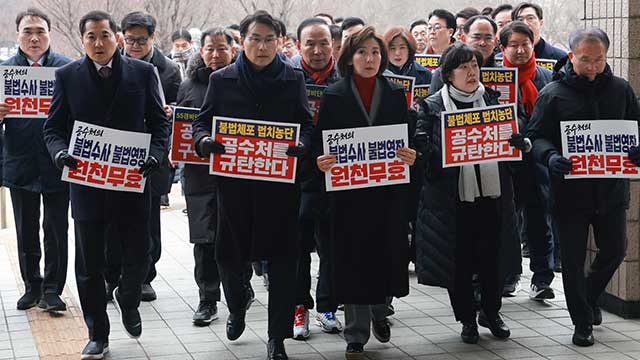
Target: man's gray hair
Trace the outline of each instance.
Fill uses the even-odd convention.
[[[576,30],[570,34],[569,39],[569,46],[571,50],[575,52],[580,43],[584,41],[597,41],[602,44],[607,51],[609,49],[610,41],[608,35],[601,29],[597,27],[590,27],[592,28],[580,29]]]

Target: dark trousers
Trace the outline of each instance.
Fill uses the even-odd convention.
[[[109,321],[106,310],[106,299],[104,273],[104,250],[106,241],[117,242],[122,250],[122,274],[118,282],[118,289],[121,307],[125,309],[134,309],[139,307],[141,287],[148,268],[149,255],[148,228],[146,222],[122,224],[101,222],[75,221],[76,253],[75,263],[76,279],[84,319],[89,331],[89,339],[94,340],[107,340],[109,333]]]
[[[160,207],[160,196],[151,196],[151,204],[149,216],[147,233],[149,238],[148,240],[149,254],[148,268],[144,278],[144,284],[150,284],[157,275],[155,264],[159,261],[161,254],[161,244]],[[108,236],[105,249],[106,265],[105,278],[108,283],[112,284],[116,284],[121,276],[122,270],[122,260],[123,256],[121,243],[118,240],[117,234],[113,234],[117,237],[112,240],[112,236]]]
[[[568,211],[558,212],[555,217],[557,230],[562,249],[562,275],[567,305],[573,324],[577,326],[585,326],[593,323],[593,307],[618,267],[624,259],[626,248],[626,210],[621,209],[605,214],[584,213]],[[584,264],[586,253],[589,225],[593,227],[595,243],[599,250],[585,278]]]
[[[26,292],[37,293],[54,293],[58,295],[62,294],[66,280],[68,256],[68,220],[69,192],[37,193],[11,187],[10,192],[15,220],[19,265]],[[44,280],[40,272],[41,249],[39,232],[40,228],[40,209],[41,197],[44,210],[42,225],[44,235],[43,239],[45,264],[44,269]]]
[[[530,270],[533,272],[532,283],[538,285],[544,283],[550,285],[554,278],[554,242],[552,230],[550,224],[549,217],[542,204],[525,204],[518,214],[520,234],[522,239],[527,241],[530,252]]]
[[[277,258],[268,261],[269,277],[268,314],[268,339],[284,339],[293,337],[293,327],[295,304],[296,267],[297,258]],[[251,264],[238,261],[219,261],[218,265],[227,304],[230,313],[243,312],[249,299],[249,294],[246,268]]]
[[[499,240],[500,228],[500,213],[498,209],[500,200],[484,198],[476,198],[474,203],[459,202],[456,211],[456,229],[455,270],[453,286],[448,289],[451,302],[457,321],[464,322],[472,321],[477,317],[473,302],[472,276],[476,271],[479,275],[481,288],[481,308],[488,317],[492,318],[498,315],[501,305],[501,298],[502,282],[500,274]]]
[[[297,267],[296,300],[296,305],[304,305],[306,309],[314,309],[314,300],[310,293],[312,280],[311,279],[311,257],[310,253],[315,247],[320,260],[319,269],[319,276],[316,288],[317,312],[337,312],[338,303],[331,297],[330,270],[327,251],[323,247],[326,231],[329,225],[319,210],[320,202],[315,198],[318,194],[303,193],[301,197],[301,212],[299,221],[300,225],[300,250]],[[302,208],[308,210],[303,212]]]
[[[220,301],[220,277],[216,261],[215,260],[215,243],[196,243],[194,246],[194,259],[195,263],[194,276],[199,289],[199,300],[202,302],[206,302],[214,304]]]

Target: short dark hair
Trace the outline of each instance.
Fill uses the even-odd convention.
[[[291,41],[296,42],[298,41],[298,37],[295,34],[291,33],[287,33],[285,37],[286,40],[293,40]]]
[[[434,16],[445,20],[446,26],[447,28],[455,30],[457,29],[455,16],[450,12],[448,10],[442,9],[435,9],[428,15],[428,19],[430,19]]]
[[[475,8],[471,7],[467,7],[457,13],[455,16],[456,20],[458,18],[468,19],[467,20],[475,16],[480,15],[480,11],[479,11]]]
[[[579,29],[572,32],[569,36],[569,46],[571,51],[575,51],[581,42],[586,41],[596,41],[600,43],[608,50],[610,45],[610,41],[608,35],[601,29],[597,27],[591,27],[586,29]]]
[[[258,10],[253,14],[247,15],[241,22],[239,28],[242,37],[245,37],[247,34],[250,26],[255,23],[258,23],[269,27],[275,32],[276,36],[281,36],[281,29],[279,21],[271,16],[272,15],[263,10]]]
[[[380,47],[381,59],[380,67],[377,75],[381,75],[386,69],[388,65],[388,52],[383,39],[375,32],[375,28],[372,26],[365,26],[364,28],[347,38],[342,48],[338,61],[338,68],[340,73],[344,76],[351,76],[353,73],[353,65],[349,65],[358,49],[369,39],[373,39],[377,41]]]
[[[124,33],[131,29],[135,27],[140,27],[145,28],[151,37],[155,32],[156,26],[156,19],[152,15],[145,13],[141,11],[134,11],[124,16],[121,22],[122,33]]]
[[[26,10],[21,12],[17,15],[15,20],[16,26],[16,31],[19,31],[19,26],[21,21],[26,17],[35,17],[40,18],[46,22],[47,26],[47,30],[50,31],[51,29],[51,22],[49,17],[43,12],[36,8],[29,8]]]
[[[441,57],[440,64],[441,73],[440,74],[442,81],[447,84],[451,84],[449,78],[455,69],[461,65],[470,61],[475,57],[479,66],[481,66],[483,59],[482,54],[478,51],[473,49],[467,45],[459,42],[457,42],[445,49]]]
[[[341,27],[341,29],[343,32],[348,29],[352,27],[360,25],[365,26],[365,24],[364,20],[358,17],[348,17],[343,20]]]
[[[510,37],[515,33],[526,35],[531,41],[533,45],[534,41],[534,35],[531,29],[523,22],[516,20],[505,26],[501,31],[499,36],[500,44],[505,47],[507,47]]]
[[[428,22],[423,19],[419,19],[411,23],[409,28],[411,32],[416,26],[425,25],[423,26],[428,26]]]
[[[334,23],[336,23],[336,24],[344,21],[344,18],[342,17],[337,17],[334,19]]]
[[[179,39],[183,39],[189,42],[193,41],[192,40],[192,36],[186,29],[182,28],[173,32],[171,36],[171,41],[173,42]]]
[[[240,30],[240,26],[237,24],[232,24],[225,27],[228,29],[239,31]]]
[[[342,30],[340,26],[334,24],[329,26],[331,33],[332,40],[341,40],[342,36]]]
[[[325,17],[330,19],[333,25],[335,22],[333,16],[327,13],[318,13],[313,16],[315,17]]]
[[[489,6],[488,6],[484,8],[480,11],[481,16],[482,15],[485,15],[490,16],[493,10],[493,8]]]
[[[506,11],[513,11],[513,6],[510,4],[502,4],[493,9],[493,10],[490,15],[493,19],[500,13]]]
[[[537,4],[532,3],[528,2],[522,2],[515,7],[512,12],[512,20],[517,20],[517,18],[520,12],[527,8],[533,8],[536,13],[536,14],[539,19],[543,19],[543,9]]]
[[[477,21],[482,21],[480,20],[488,21],[492,27],[494,35],[497,33],[497,25],[494,20],[489,17],[485,15],[477,15],[468,19],[464,26],[463,31],[467,35],[470,31],[471,26]]]
[[[279,36],[282,37],[286,37],[287,31],[287,29],[285,23],[280,19],[276,19],[280,28],[280,31]]]
[[[110,14],[106,12],[98,10],[94,10],[96,11],[91,11],[85,14],[79,21],[79,29],[81,36],[83,35],[86,30],[86,23],[90,21],[98,22],[106,20],[108,21],[110,30],[115,34],[117,31],[117,26],[115,21]]]
[[[221,36],[225,38],[229,46],[235,46],[235,41],[232,33],[228,30],[221,27],[216,27],[214,28],[210,28],[201,33],[200,44],[204,47],[206,37],[215,38],[213,37]]]
[[[321,19],[314,17],[310,18],[308,18],[302,21],[299,25],[297,29],[297,38],[301,40],[301,34],[304,29],[308,27],[316,25],[323,26],[327,26],[327,27],[331,33],[331,26]]]
[[[395,26],[386,31],[383,37],[388,49],[390,46],[392,41],[399,37],[403,39],[406,43],[408,50],[409,55],[408,57],[408,61],[413,61],[416,51],[417,45],[415,39],[408,29],[402,26]]]

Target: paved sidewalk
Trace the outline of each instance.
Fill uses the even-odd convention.
[[[596,359],[640,359],[640,321],[623,319],[605,312],[603,325],[594,329],[597,345],[587,348],[579,348],[571,345],[572,328],[564,300],[560,277],[553,281],[557,299],[544,303],[528,300],[527,291],[521,290],[516,298],[504,298],[502,312],[505,321],[512,331],[512,337],[505,341],[494,339],[486,329],[480,328],[481,339],[478,345],[465,345],[459,338],[460,325],[455,322],[446,290],[418,285],[412,275],[410,296],[394,301],[396,315],[391,319],[393,323],[391,341],[384,345],[372,338],[365,348],[369,359]],[[184,201],[178,196],[171,196],[171,208],[162,211],[163,252],[158,268],[158,278],[152,283],[158,294],[158,300],[142,304],[140,309],[143,320],[143,335],[138,341],[129,339],[122,330],[114,305],[108,305],[112,326],[109,359],[264,359],[266,352],[266,311],[267,293],[259,277],[252,280],[257,299],[247,316],[247,329],[239,340],[230,343],[226,338],[224,324],[228,313],[223,303],[219,305],[220,319],[208,327],[200,328],[192,325],[191,318],[198,301],[197,287],[193,279],[193,261],[192,246],[188,241],[187,218],[182,212]],[[64,296],[70,310],[55,318],[34,308],[26,312],[15,310],[16,301],[22,290],[16,254],[14,228],[0,231],[0,359],[79,359],[79,353],[86,341],[86,330],[82,321],[73,272],[73,232],[70,228],[70,253],[68,281]],[[311,338],[305,342],[286,340],[286,348],[291,359],[344,359],[345,341],[340,335],[325,334],[312,324]],[[530,273],[527,269],[522,282],[523,289],[528,289]],[[312,273],[317,271],[318,261],[314,258]],[[528,260],[522,266],[528,269]],[[337,314],[343,321],[343,313]],[[173,193],[180,194],[177,187]]]

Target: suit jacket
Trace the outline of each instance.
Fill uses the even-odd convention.
[[[56,71],[56,83],[49,115],[44,126],[44,137],[50,154],[53,158],[62,150],[68,149],[72,129],[76,120],[120,130],[151,133],[150,155],[160,160],[167,155],[170,123],[165,117],[158,88],[158,82],[151,65],[138,60],[123,57],[117,52],[113,56],[112,78],[115,84],[115,91],[112,98],[103,92],[100,82],[105,80],[100,78],[92,60],[86,56],[61,68]],[[109,221],[136,222],[147,217],[149,210],[149,197],[148,186],[144,194],[103,190],[76,184],[70,184],[70,194],[73,218],[78,221]]]

